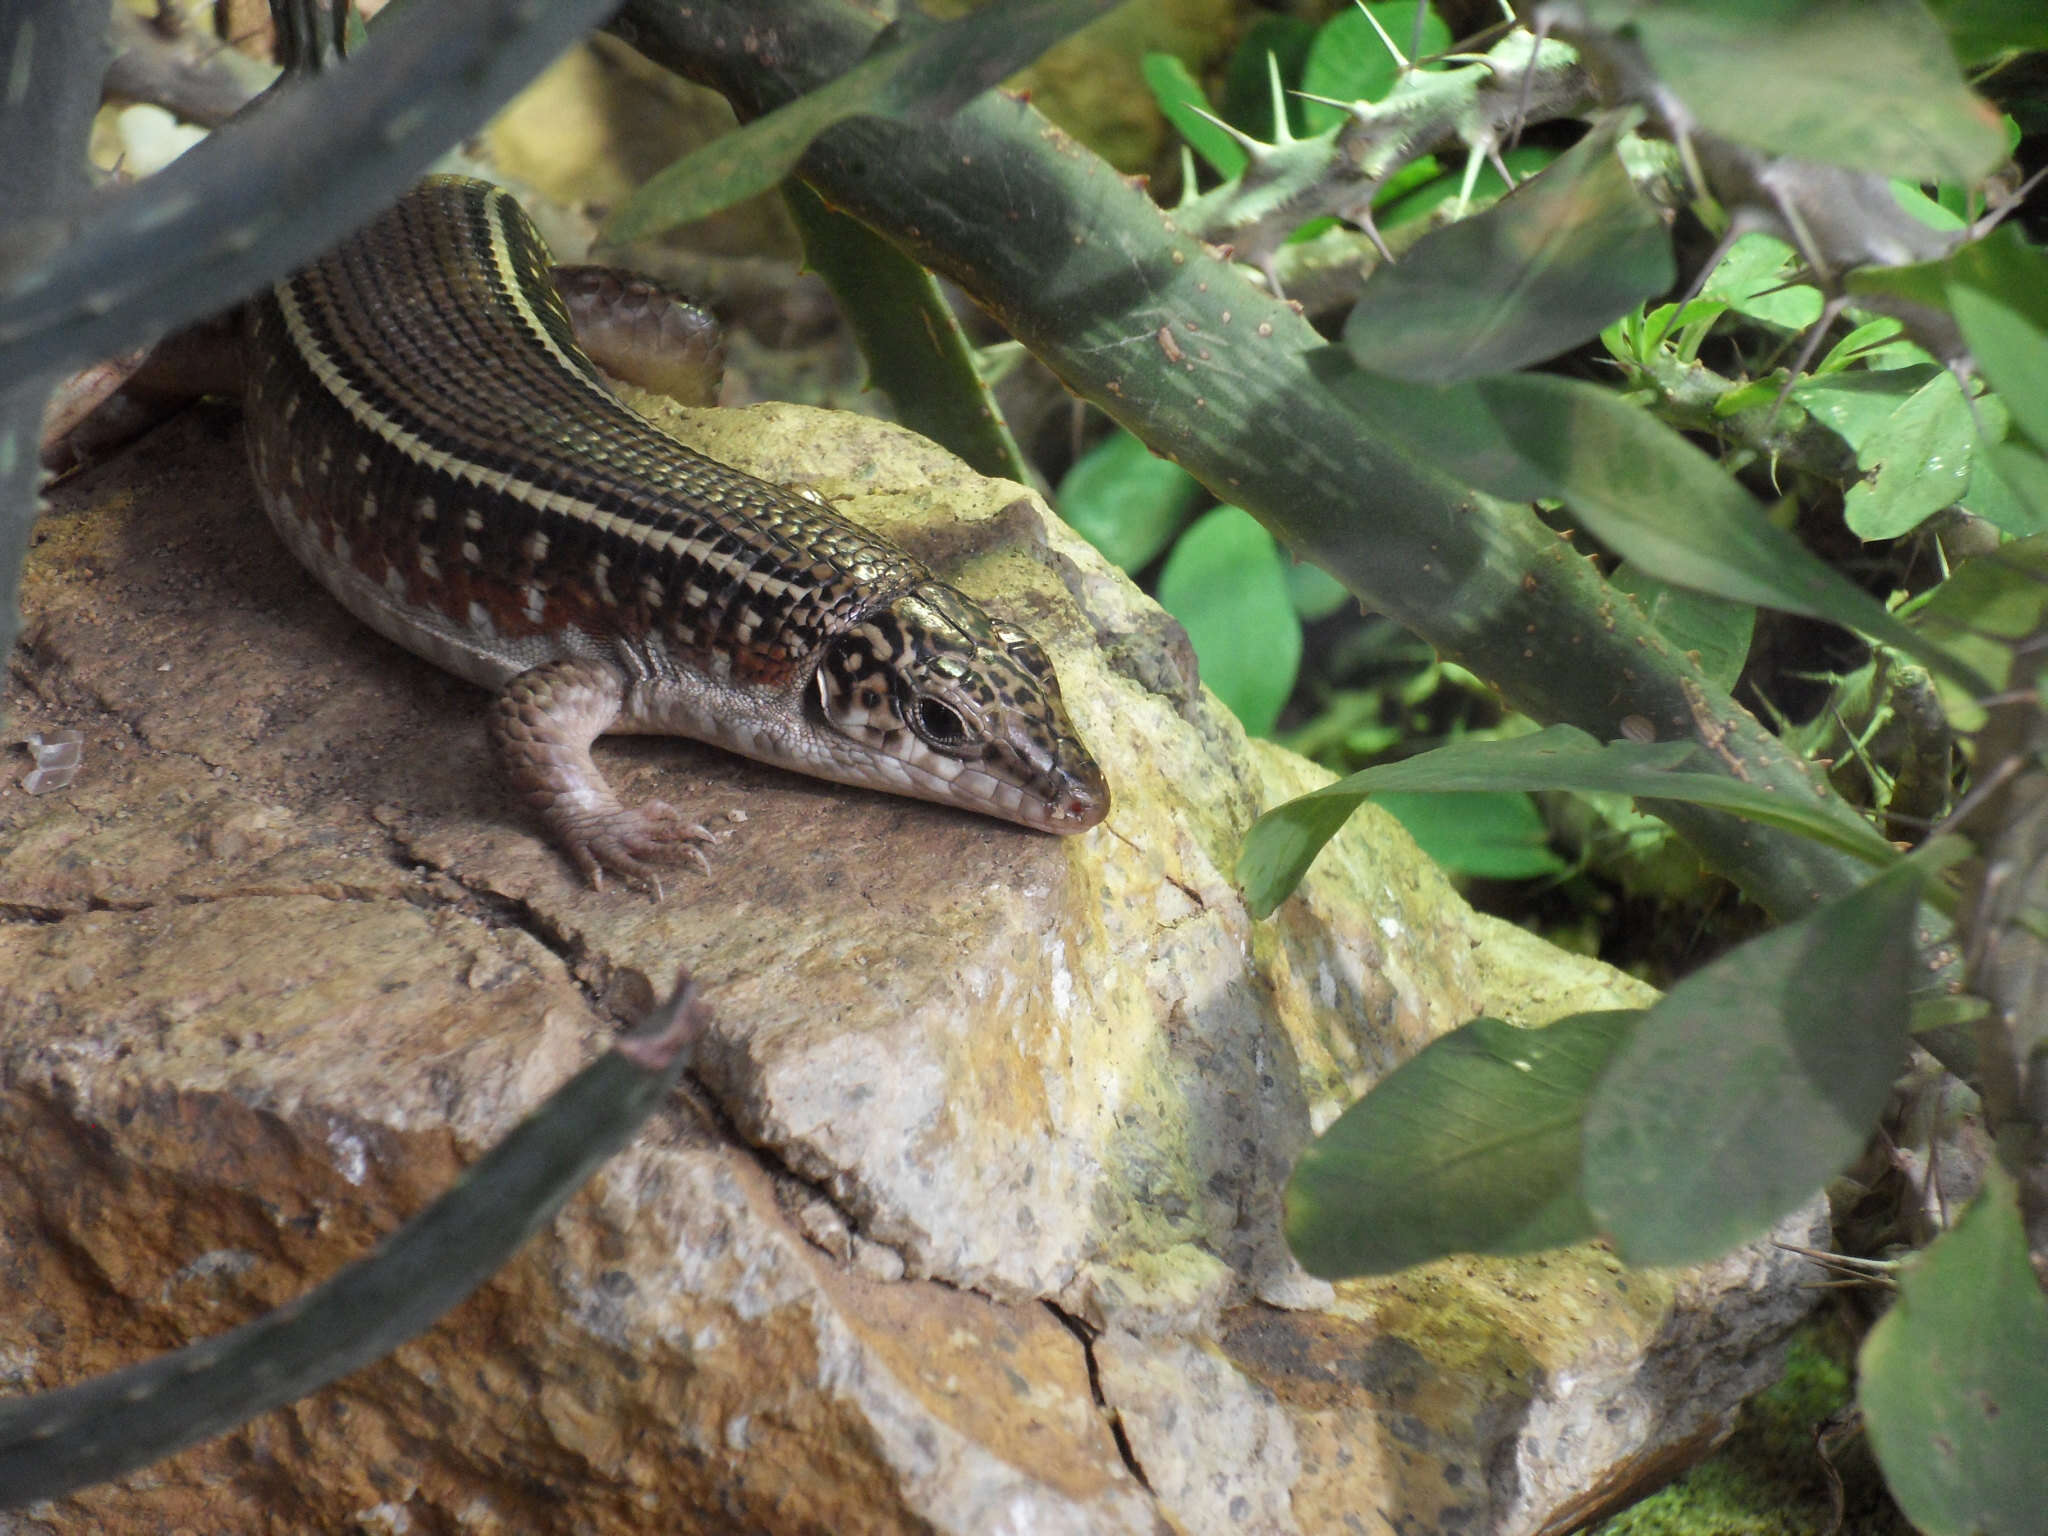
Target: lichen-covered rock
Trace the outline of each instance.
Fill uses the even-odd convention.
[[[277,547],[246,485],[232,414],[199,412],[60,490],[39,534],[7,702],[19,729],[82,729],[86,771],[57,796],[0,788],[0,1391],[45,1389],[224,1328],[306,1289],[390,1230],[600,1048],[619,1017],[688,966],[717,1014],[691,1088],[515,1262],[432,1333],[323,1393],[117,1484],[27,1511],[20,1529],[1128,1532],[1396,1529],[1531,1533],[1713,1440],[1803,1303],[1788,1262],[1761,1249],[1689,1278],[1630,1273],[1591,1247],[1514,1263],[1448,1261],[1380,1284],[1328,1287],[1295,1269],[1279,1236],[1281,1181],[1314,1127],[1425,1041],[1482,1011],[1526,1021],[1646,999],[1641,985],[1470,912],[1392,822],[1367,808],[1271,922],[1249,920],[1229,873],[1255,812],[1317,781],[1313,768],[1244,736],[1198,684],[1180,631],[1017,486],[981,480],[926,442],[871,420],[788,407],[678,417],[691,441],[770,480],[808,486],[898,539],[1045,643],[1117,798],[1108,822],[1075,840],[793,777],[694,744],[637,738],[599,750],[622,794],[669,799],[726,832],[707,876],[679,873],[663,900],[585,887],[491,784],[478,694],[359,629]]]

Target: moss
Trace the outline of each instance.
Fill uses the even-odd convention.
[[[1840,1525],[1836,1527],[1828,1473],[1815,1446],[1815,1430],[1850,1401],[1852,1340],[1841,1325],[1819,1320],[1796,1337],[1781,1381],[1746,1405],[1735,1433],[1719,1452],[1667,1488],[1596,1527],[1596,1536],[1830,1536],[1912,1536],[1912,1527],[1893,1506],[1861,1434],[1831,1437],[1832,1460],[1842,1479],[1846,1505]]]

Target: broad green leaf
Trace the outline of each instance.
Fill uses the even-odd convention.
[[[1792,277],[1799,265],[1793,247],[1771,236],[1755,232],[1738,239],[1711,274],[1702,289],[1701,297],[1724,302],[1750,318],[1791,330],[1803,330],[1818,320],[1824,300],[1813,287]]]
[[[1523,1029],[1482,1017],[1433,1042],[1354,1104],[1303,1154],[1286,1190],[1286,1235],[1303,1267],[1325,1277],[1388,1273],[1454,1252],[1513,1254],[1569,1244],[1597,1235],[1580,1190],[1581,1118],[1593,1084],[1643,1016],[1635,1011],[1573,1015],[1540,1029]]]
[[[1797,800],[1716,772],[1688,771],[1688,764],[1703,761],[1693,741],[1601,744],[1576,727],[1560,725],[1508,740],[1464,741],[1400,762],[1370,768],[1267,811],[1250,829],[1237,865],[1237,877],[1254,917],[1266,917],[1294,888],[1319,851],[1365,797],[1381,791],[1565,790],[1618,792],[1638,797],[1702,804],[1806,835],[1880,866],[1898,861],[1895,849],[1870,825],[1822,802]]]
[[[1914,923],[1926,870],[1918,860],[1899,865],[1844,899],[1749,942],[1682,980],[1650,1011],[1601,1079],[1585,1115],[1585,1200],[1626,1261],[1644,1266],[1703,1262],[1757,1236],[1802,1204],[1862,1149],[1905,1061],[1910,1013],[1907,986],[1920,970]]]
[[[1610,575],[1610,585],[1635,597],[1660,633],[1682,652],[1696,653],[1703,673],[1721,690],[1731,692],[1747,659],[1755,625],[1756,609],[1665,583],[1624,563]]]
[[[1313,621],[1328,617],[1341,609],[1352,595],[1337,578],[1313,564],[1296,561],[1288,564],[1285,569],[1291,601],[1298,616],[1305,621]]]
[[[1248,163],[1248,153],[1224,130],[1202,113],[1211,111],[1205,92],[1181,59],[1171,54],[1152,52],[1145,55],[1141,65],[1142,73],[1161,111],[1195,153],[1225,180],[1240,175]]]
[[[1051,45],[1113,7],[1119,0],[1005,0],[944,24],[931,23],[915,12],[885,31],[871,54],[846,74],[684,157],[649,178],[606,222],[602,235],[611,244],[643,239],[709,215],[779,183],[817,136],[845,118],[866,114],[910,120],[942,118],[1032,62]]]
[[[1993,443],[1980,446],[1973,459],[1970,485],[1959,504],[1965,511],[1984,519],[2017,539],[2048,532],[2048,463],[2018,446]],[[2007,462],[2018,464],[2019,486],[2007,480]],[[2035,467],[2031,493],[2020,488],[2029,484],[2027,460]],[[1998,397],[1988,395],[1978,401],[1980,410]]]
[[[1906,399],[1859,448],[1859,464],[1870,476],[1849,489],[1844,516],[1852,530],[1867,541],[1898,537],[1960,499],[1968,488],[1977,432],[1970,410],[1954,375],[1943,369]]]
[[[2014,444],[2004,443],[1989,446],[1984,452],[2000,482],[2033,518],[2048,525],[2048,458]]]
[[[1882,370],[1864,369],[1801,381],[1792,388],[1791,397],[1858,451],[1880,431],[1906,401],[1943,371],[1935,364],[1909,368]]]
[[[1622,556],[1664,580],[1726,598],[1831,620],[1899,648],[1934,667],[1954,667],[1953,660],[1922,642],[1880,603],[1805,549],[1793,535],[1768,521],[1752,497],[1692,444],[1604,389],[1572,380],[1542,375],[1510,375],[1477,381],[1473,386],[1512,451],[1550,485],[1592,533]],[[1513,475],[1505,483],[1527,483],[1523,476]]]
[[[1317,30],[1302,75],[1302,89],[1309,94],[1344,101],[1380,102],[1398,79],[1398,64],[1365,15],[1355,4],[1340,10]],[[1372,6],[1373,14],[1398,48],[1409,51],[1415,35],[1416,0],[1397,0]],[[1425,57],[1446,51],[1452,46],[1449,30],[1431,10],[1424,18],[1420,52],[1409,57]],[[1344,110],[1313,101],[1305,103],[1307,128],[1314,133],[1346,119]]]
[[[1983,62],[2009,50],[2048,49],[2048,10],[2036,0],[1929,0],[1930,9],[1949,35],[1956,52],[1965,63]]]
[[[1198,660],[1203,681],[1225,702],[1251,735],[1269,735],[1293,687],[1301,656],[1301,627],[1293,609],[1280,555],[1272,536],[1244,510],[1225,506],[1208,511],[1178,539],[1159,576],[1158,602],[1185,627]]]
[[[1552,850],[1550,829],[1529,794],[1521,792],[1419,794],[1390,792],[1379,795],[1379,804],[1397,818],[1424,853],[1450,874],[1484,879],[1525,880],[1563,873],[1570,867]]]
[[[2004,160],[2004,139],[1997,112],[1967,88],[1944,35],[1917,0],[1662,0],[1631,7],[1634,32],[1658,79],[1682,99],[1701,127],[1737,143],[1772,152],[1917,181],[1977,184]]]
[[[1144,568],[1173,540],[1207,496],[1199,482],[1180,466],[1157,456],[1129,432],[1119,429],[1086,452],[1063,477],[1053,499],[1061,517],[1127,574]]]
[[[1668,235],[1660,216],[1636,188],[1613,147],[1623,127],[1619,118],[1607,120],[1539,175],[1485,211],[1426,235],[1403,261],[1375,270],[1345,326],[1344,344],[1362,367],[1406,380],[1440,385],[1540,362],[1598,334],[1606,324],[1670,286],[1674,275]]]
[[[2007,685],[2015,645],[2048,623],[2048,534],[2011,541],[1961,564],[1912,609],[1910,619],[1915,628],[1980,672],[1990,685],[1982,690],[1960,689],[1937,676],[1937,686],[1945,712],[1958,731],[1970,732],[1982,727],[1986,716],[1978,697]]]
[[[1902,1265],[1899,1300],[1869,1334],[1859,1354],[1859,1401],[1872,1447],[1890,1490],[1914,1525],[1928,1536],[2037,1536],[2048,1527],[2048,1302],[2033,1274],[2015,1184],[1994,1161],[1982,1189],[1950,1230]]]
[[[1659,579],[1728,599],[1828,619],[1911,653],[1933,667],[1955,667],[1955,661],[1922,643],[1881,604],[1807,551],[1791,534],[1769,522],[1751,496],[1696,448],[1645,413],[1597,386],[1546,375],[1502,375],[1441,389],[1397,382],[1354,367],[1336,347],[1309,354],[1311,371],[1370,422],[1471,485],[1509,500],[1561,498],[1608,547]]]
[[[2037,284],[2048,291],[2048,260],[2028,252],[2031,270],[1999,274],[2004,279],[1996,289],[1980,284],[1975,273],[1958,272],[1948,285],[1952,310],[1973,357],[1988,383],[1998,392],[2018,426],[2036,446],[2048,450],[2048,328],[2037,322],[2016,287],[2020,284]]]

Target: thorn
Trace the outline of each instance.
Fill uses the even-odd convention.
[[[1269,48],[1266,58],[1273,119],[1274,143],[1275,147],[1295,142],[1288,119],[1287,92],[1282,83],[1277,54]]]
[[[1672,308],[1671,314],[1653,342],[1653,350],[1660,349],[1678,323],[1679,317],[1687,306],[1699,296],[1712,273],[1725,258],[1731,248],[1746,232],[1731,226]]]
[[[1209,122],[1223,132],[1255,162],[1271,152],[1272,147],[1204,108],[1190,103],[1188,109]]]
[[[1396,63],[1398,71],[1402,74],[1409,73],[1414,67],[1411,60],[1406,57],[1394,42],[1379,19],[1363,0],[1354,0],[1382,43]]]
[[[1455,211],[1456,217],[1463,217],[1469,209],[1479,170],[1484,162],[1483,154],[1477,146],[1468,154]]]
[[[1365,233],[1385,264],[1394,264],[1396,259],[1377,228],[1369,201],[1360,214],[1354,217],[1353,221],[1361,231]]]

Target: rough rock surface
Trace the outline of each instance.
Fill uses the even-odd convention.
[[[1368,808],[1272,921],[1252,923],[1229,879],[1236,844],[1256,810],[1317,781],[1314,769],[1243,734],[1197,686],[1181,632],[1016,486],[980,480],[925,442],[874,422],[788,407],[680,418],[693,441],[774,481],[807,485],[900,539],[1045,642],[1118,800],[1106,825],[1057,840],[936,807],[831,788],[682,742],[622,739],[599,750],[622,793],[667,798],[730,831],[706,876],[679,874],[664,900],[584,888],[492,785],[477,693],[361,630],[282,553],[248,491],[233,411],[197,411],[57,492],[32,558],[26,643],[9,662],[10,731],[82,729],[86,771],[59,795],[0,790],[0,1392],[46,1389],[227,1327],[308,1288],[404,1219],[599,1049],[621,1016],[688,965],[718,1017],[690,1088],[499,1276],[428,1335],[325,1392],[116,1484],[0,1518],[0,1533],[56,1531],[1467,1532],[1554,1532],[1669,1473],[1719,1434],[1805,1304],[1792,1260],[1762,1248],[1688,1275],[1629,1272],[1591,1246],[1514,1263],[1460,1260],[1334,1290],[1295,1269],[1279,1237],[1279,1184],[1311,1130],[1425,1041],[1481,1011],[1524,1022],[1645,1000],[1639,984],[1470,912],[1392,823]]]

